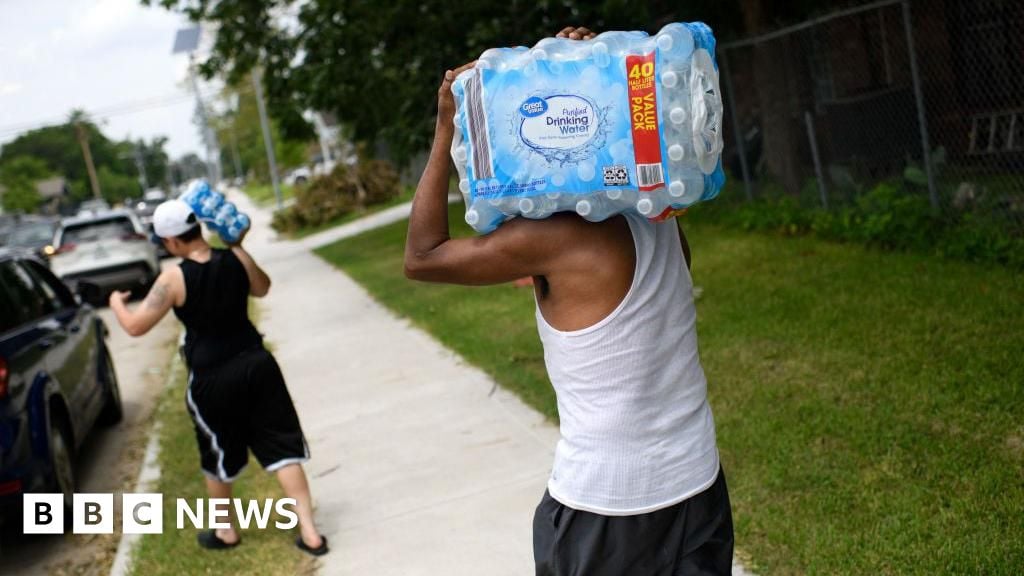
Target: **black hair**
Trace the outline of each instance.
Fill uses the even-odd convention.
[[[189,242],[203,238],[203,229],[196,219],[196,214],[188,214],[187,222],[191,223],[195,222],[195,225],[181,234],[180,234],[175,237],[182,242]]]

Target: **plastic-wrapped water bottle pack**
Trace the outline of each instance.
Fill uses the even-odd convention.
[[[198,180],[193,182],[179,198],[190,206],[200,221],[206,224],[207,228],[217,233],[225,243],[230,244],[236,242],[251,225],[251,221],[247,215],[238,211],[236,206],[231,202],[226,200],[223,194],[214,190],[204,180]]]
[[[547,37],[531,47],[489,49],[480,56],[475,67],[460,74],[451,87],[458,107],[454,118],[456,129],[451,151],[460,177],[459,186],[467,204],[466,222],[478,232],[488,233],[511,217],[544,218],[561,211],[574,211],[588,220],[599,221],[630,210],[657,221],[670,217],[691,204],[715,197],[725,181],[720,160],[722,147],[721,124],[723,115],[713,33],[704,23],[672,23],[652,37],[643,32],[606,32],[586,41]]]

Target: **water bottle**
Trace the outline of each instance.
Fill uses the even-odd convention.
[[[243,233],[250,228],[251,222],[247,215],[238,211],[236,206],[231,202],[226,200],[223,194],[210,188],[206,181],[196,181],[179,198],[191,207],[199,220],[206,224],[207,228],[218,234],[225,243],[231,244],[236,243]]]
[[[558,211],[573,211],[590,221],[599,221],[621,212],[632,212],[656,221],[677,208],[713,198],[725,180],[720,166],[722,105],[717,66],[714,61],[715,38],[703,23],[672,23],[650,36],[642,32],[605,32],[586,42],[547,37],[532,47],[496,48],[483,52],[476,67],[458,75],[452,87],[457,109],[451,153],[458,173],[458,185],[467,206],[466,222],[481,233],[511,217],[545,218]]]

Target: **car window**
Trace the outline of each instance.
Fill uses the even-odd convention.
[[[61,244],[80,244],[122,238],[136,233],[134,225],[130,219],[126,217],[104,220],[66,226],[61,239]]]
[[[36,283],[41,290],[52,303],[52,309],[57,310],[74,307],[76,304],[71,291],[41,264],[37,262],[25,260],[21,264],[26,267],[33,277]]]
[[[38,292],[30,275],[13,261],[0,262],[0,282],[4,287],[9,295],[13,311],[13,321],[15,326],[35,320],[55,311],[52,303],[48,301]]]
[[[45,223],[20,225],[11,232],[7,242],[12,246],[34,245],[51,242],[53,238],[53,226]]]

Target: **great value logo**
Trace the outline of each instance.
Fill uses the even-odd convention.
[[[295,511],[296,501],[292,498],[255,500],[216,498],[190,500],[178,497],[175,501],[175,526],[179,531],[188,527],[203,529],[226,529],[232,527],[228,520],[232,517],[239,527],[246,529],[252,525],[264,530],[273,522],[275,529],[290,530],[299,523]],[[121,531],[125,534],[163,534],[164,522],[163,495],[158,493],[123,493],[121,500]],[[113,534],[116,513],[113,494],[83,494],[73,494],[71,532],[78,534]],[[23,495],[23,533],[28,534],[63,534],[66,528],[64,498],[62,494],[33,493]]]

